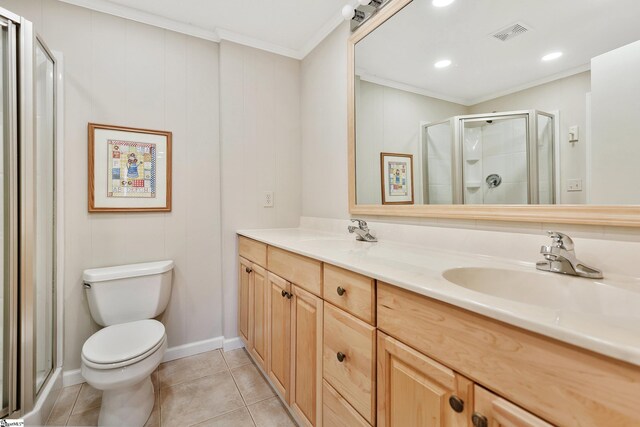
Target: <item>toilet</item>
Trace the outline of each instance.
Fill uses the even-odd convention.
[[[96,322],[104,328],[93,334],[83,345],[81,357],[81,372],[87,383],[96,389],[103,391],[98,426],[144,426],[152,411],[155,397],[150,375],[159,365],[168,346],[164,325],[153,319],[165,310],[171,294],[173,260],[163,261],[84,270],[83,275],[84,286],[91,315]]]

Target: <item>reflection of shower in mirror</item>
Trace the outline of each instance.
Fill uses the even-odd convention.
[[[422,124],[420,145],[421,151],[421,184],[424,203],[437,204],[555,204],[554,128],[555,119],[552,114],[535,110],[520,111],[456,116],[442,121]]]

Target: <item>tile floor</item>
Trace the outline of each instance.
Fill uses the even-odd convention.
[[[297,426],[289,414],[244,349],[239,349],[227,352],[217,350],[161,364],[152,376],[156,395],[156,404],[146,427],[178,426],[222,427],[278,427]],[[46,425],[57,426],[96,426],[101,405],[101,393],[85,383],[64,388],[60,393]]]

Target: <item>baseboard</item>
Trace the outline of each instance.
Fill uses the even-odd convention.
[[[237,349],[242,348],[244,347],[244,343],[241,339],[240,337],[234,337],[236,338],[224,339],[223,344],[223,351],[226,351],[225,352]]]
[[[73,385],[80,384],[85,382],[80,369],[75,369],[77,370],[72,370],[64,371],[62,378],[63,387],[68,387]]]
[[[227,351],[245,346],[239,338],[225,339],[221,336],[210,339],[168,348],[163,358],[162,363],[166,362],[222,348]],[[64,387],[66,387],[85,382],[80,369],[64,371],[62,383]]]
[[[222,348],[225,337],[221,336],[210,339],[168,348],[162,361],[165,362],[190,356]]]
[[[42,391],[32,411],[22,416],[25,422],[25,425],[34,426],[45,425],[48,418],[58,396],[58,394],[63,385],[62,376],[63,378],[62,368],[59,367],[55,370]]]

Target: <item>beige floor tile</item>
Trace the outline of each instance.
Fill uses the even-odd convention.
[[[145,424],[144,427],[160,427],[161,425],[160,412],[158,399],[156,397],[156,401],[153,408],[152,413],[151,413],[149,418]]]
[[[276,395],[260,372],[256,366],[252,364],[248,364],[231,370],[233,376],[247,406]]]
[[[64,426],[67,422],[82,386],[81,383],[73,386],[63,388],[60,392],[47,421],[46,425],[53,426]]]
[[[67,424],[69,426],[79,427],[82,426],[97,426],[100,411],[100,407],[97,407],[81,413],[71,415]]]
[[[88,384],[84,382],[81,389],[72,412],[73,415],[81,413],[86,412],[91,409],[101,406],[102,392],[101,390],[97,390],[92,387]]]
[[[239,348],[241,349],[237,349],[222,353],[225,360],[229,368],[231,369],[251,363],[251,360],[248,354],[244,348]]]
[[[257,427],[296,427],[296,424],[282,404],[278,397],[274,397],[257,403],[252,405],[248,406],[250,412]]]
[[[213,351],[204,353],[193,356],[175,360],[160,365],[158,378],[161,389],[162,388],[211,375],[226,370],[227,368],[220,350]]]
[[[235,410],[245,406],[231,375],[227,370],[206,377],[169,387],[161,388],[160,393],[160,399],[161,421],[163,426],[184,425],[190,425],[204,421]]]
[[[237,410],[220,416],[206,421],[193,427],[252,427],[255,425],[247,408],[242,408]]]

